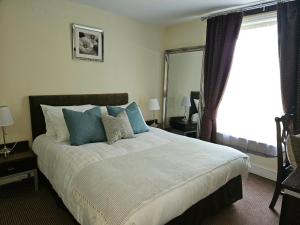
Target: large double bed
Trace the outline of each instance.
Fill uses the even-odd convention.
[[[94,143],[77,146],[72,146],[67,142],[57,142],[51,137],[45,136],[45,123],[40,105],[45,104],[59,106],[89,104],[100,106],[113,105],[125,105],[128,101],[128,94],[101,94],[97,95],[41,96],[30,96],[30,102],[33,142],[33,149],[38,157],[38,165],[40,170],[47,178],[58,195],[78,222],[83,225],[117,225],[121,224],[132,225],[185,224],[199,224],[204,217],[242,198],[242,189],[241,176],[248,171],[249,161],[246,155],[234,149],[170,133],[160,129],[154,128],[131,139],[123,139],[111,145],[104,142]]]

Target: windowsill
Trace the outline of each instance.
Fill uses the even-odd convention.
[[[249,153],[255,155],[256,155],[267,158],[276,158],[277,154],[277,151],[275,146],[270,145],[249,140],[243,138],[235,137],[233,136],[220,133],[217,133],[217,143],[237,149],[245,153]]]

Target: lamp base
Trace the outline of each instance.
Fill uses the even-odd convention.
[[[11,153],[12,149],[8,148],[9,147],[3,146],[5,147],[0,150],[0,155],[4,155],[4,157],[6,157]]]

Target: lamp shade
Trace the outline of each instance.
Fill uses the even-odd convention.
[[[149,110],[154,111],[160,110],[160,107],[159,102],[157,98],[153,98],[149,100],[148,106]]]
[[[191,102],[189,97],[188,96],[184,96],[181,103],[181,106],[186,107],[190,107],[191,106]]]
[[[7,106],[0,106],[0,127],[4,127],[12,125],[14,122],[9,109]]]

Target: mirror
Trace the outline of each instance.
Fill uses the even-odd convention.
[[[204,46],[197,46],[188,48],[174,49],[165,51],[165,64],[163,110],[163,127],[172,129],[172,131],[177,131],[182,134],[189,136],[197,136],[198,131],[199,119],[201,115],[201,101],[199,101],[202,91],[202,68],[204,56]]]

